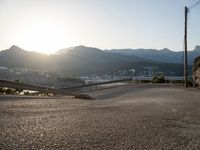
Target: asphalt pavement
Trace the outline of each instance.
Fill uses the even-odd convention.
[[[119,87],[101,90],[86,92],[97,99],[95,100],[86,100],[76,99],[72,97],[55,97],[48,98],[30,97],[0,96],[0,149],[77,149],[127,149],[150,149],[154,150],[161,149],[200,149],[200,90],[192,89],[187,90],[181,87],[142,85],[143,86],[128,85]]]

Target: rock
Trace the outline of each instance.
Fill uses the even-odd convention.
[[[78,94],[74,97],[76,98],[83,99],[92,100],[96,100],[94,98],[89,95],[85,94]]]
[[[200,86],[200,56],[196,58],[194,62],[192,71],[193,75],[193,85],[196,86]]]

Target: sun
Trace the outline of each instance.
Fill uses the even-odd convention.
[[[65,31],[66,31],[65,27],[57,23],[51,22],[45,22],[39,21],[37,22],[35,24],[35,22],[28,26],[26,26],[25,30],[24,28],[20,34],[20,38],[22,42],[21,45],[22,45],[30,50],[37,51],[43,53],[49,54],[53,53],[59,49],[67,45],[68,38]]]

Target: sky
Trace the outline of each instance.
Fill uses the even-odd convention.
[[[60,49],[74,46],[83,45],[91,47],[96,47],[101,49],[128,48],[150,48],[161,49],[166,47],[177,52],[183,50],[184,22],[184,6],[190,6],[199,0],[0,0],[0,50],[7,49],[13,45],[16,45],[26,50],[35,51],[46,53],[53,53]],[[188,46],[191,51],[196,45],[200,45],[200,4],[191,10],[189,14],[188,42]]]

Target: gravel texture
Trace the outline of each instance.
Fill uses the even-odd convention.
[[[6,96],[0,96],[0,149],[88,149],[132,149],[178,149],[182,150],[187,149],[200,149],[200,91],[192,89],[187,90],[183,88],[173,87],[149,86],[139,86],[129,85],[120,87],[102,90],[93,91],[88,93],[97,99],[95,100],[87,100],[75,99],[71,97],[45,98],[18,97]]]

